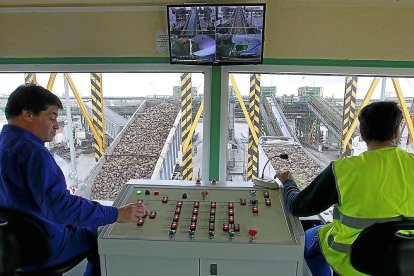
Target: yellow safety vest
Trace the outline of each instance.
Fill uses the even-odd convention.
[[[414,155],[396,147],[386,147],[367,151],[358,156],[344,158],[333,162],[333,168],[340,202],[334,206],[333,222],[320,228],[318,232],[321,249],[327,261],[336,272],[344,276],[357,275],[365,275],[355,270],[350,263],[350,249],[352,244],[362,230],[375,223],[396,220],[400,220],[404,218],[414,218]]]

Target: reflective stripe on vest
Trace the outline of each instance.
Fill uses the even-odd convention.
[[[341,214],[338,210],[337,214],[339,215],[339,219],[343,225],[354,228],[359,229],[364,229],[376,223],[382,223],[392,221],[414,220],[414,218],[409,218],[402,216],[391,218],[370,219],[354,218]],[[328,239],[328,245],[333,249],[340,252],[344,253],[348,253],[351,248],[351,244],[347,244],[335,242],[333,236],[329,234]]]
[[[328,238],[328,245],[333,249],[339,252],[346,253],[348,253],[350,251],[351,247],[351,245],[349,244],[338,243],[334,241],[334,237],[331,235],[329,235]]]
[[[338,220],[344,225],[351,228],[360,229],[364,229],[376,223],[382,223],[392,221],[410,220],[414,219],[414,218],[411,218],[403,216],[399,216],[391,218],[356,218],[348,216],[344,214],[342,214],[338,209],[338,216],[339,214]]]

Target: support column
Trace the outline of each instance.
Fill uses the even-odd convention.
[[[341,144],[347,147],[342,146],[341,155],[342,157],[346,156],[350,156],[352,151],[352,147],[351,140],[345,141],[345,137],[348,132],[351,125],[354,120],[356,111],[356,99],[357,85],[358,77],[354,76],[347,76],[346,79],[345,90],[343,110],[342,131],[342,139]]]
[[[182,73],[181,76],[181,112],[182,146],[182,161],[181,165],[182,171],[182,178],[185,180],[192,180],[193,176],[192,150],[192,137],[189,137],[191,127],[193,122],[192,117],[192,88],[191,73]],[[188,138],[188,142],[186,145],[185,143]]]
[[[105,154],[106,150],[105,126],[103,109],[104,109],[103,97],[102,84],[102,73],[90,73],[91,87],[92,109],[92,118],[93,124],[98,133],[98,137],[94,136],[94,140],[93,144],[95,155],[95,161],[98,161],[103,154]],[[98,138],[100,142],[95,139]]]
[[[253,131],[258,137],[260,129],[260,86],[261,74],[250,74],[250,85],[249,108],[249,117],[253,124],[253,129],[249,128],[248,149],[248,156],[247,177],[247,181],[257,178],[258,172],[259,153],[258,152],[258,142],[253,137]]]

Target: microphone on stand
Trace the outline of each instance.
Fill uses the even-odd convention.
[[[264,176],[264,172],[266,167],[270,160],[274,159],[274,158],[278,157],[282,159],[288,159],[288,155],[286,154],[279,154],[281,155],[276,155],[268,159],[263,168],[261,177],[259,178],[253,179],[253,182],[255,186],[257,186],[270,189],[279,189],[279,185],[277,183],[274,179],[265,179]]]
[[[288,155],[286,154],[279,154],[281,155],[277,155],[272,157],[268,159],[263,168],[261,178],[262,180],[264,177],[264,171],[266,167],[270,160],[274,159],[274,158],[278,157],[282,159],[288,159]]]

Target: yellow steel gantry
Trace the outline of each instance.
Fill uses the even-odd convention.
[[[91,130],[95,140],[96,140],[99,145],[100,148],[103,148],[102,142],[101,140],[98,132],[94,125],[92,120],[84,104],[76,87],[69,73],[64,73],[64,76],[68,82],[69,85],[73,93],[82,112],[82,113],[86,120]]]
[[[257,134],[254,130],[254,126],[251,119],[250,120],[249,114],[247,110],[242,97],[239,89],[236,82],[233,74],[229,74],[229,77],[235,92],[237,98],[239,102],[246,120],[253,137],[253,138],[256,144],[259,140]]]
[[[36,73],[24,73],[25,84],[37,84]]]
[[[402,110],[403,116],[407,126],[409,132],[409,136],[413,139],[414,135],[413,118],[411,118],[405,102],[404,96],[397,78],[392,78],[392,81]],[[363,100],[354,120],[351,125],[343,141],[348,142],[356,128],[359,121],[358,119],[358,115],[361,109],[367,105],[379,81],[380,77],[375,77],[368,91]],[[346,150],[347,143],[342,143],[342,151]]]

